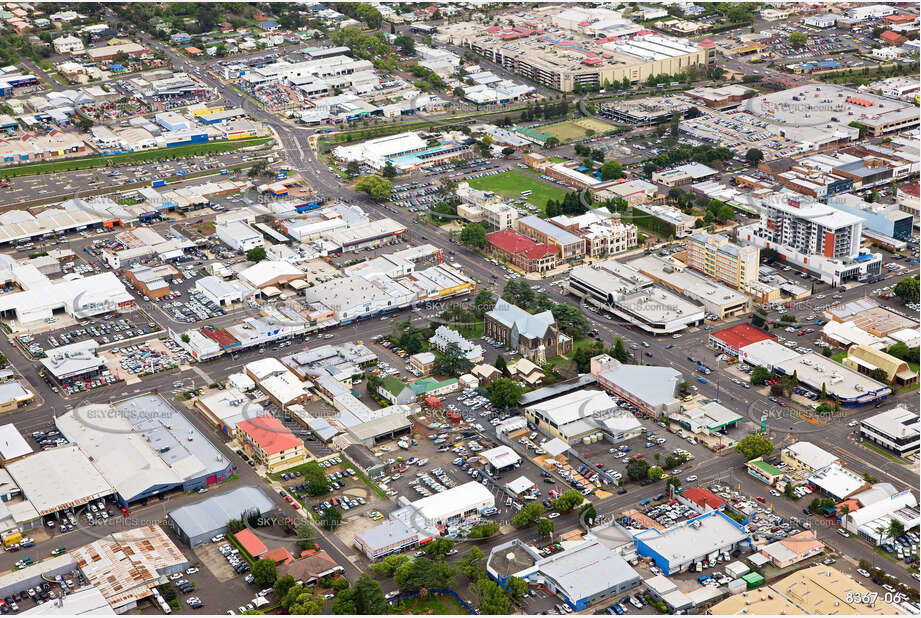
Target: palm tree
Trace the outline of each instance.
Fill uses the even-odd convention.
[[[891,519],[887,530],[889,537],[894,538],[892,539],[898,538],[904,535],[905,531],[904,525],[899,521],[895,519]]]

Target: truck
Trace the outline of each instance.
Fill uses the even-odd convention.
[[[704,365],[699,365],[696,370],[706,375],[708,375],[711,373],[711,369],[708,367]]]
[[[151,187],[153,188],[165,186],[166,183],[164,179],[156,179],[158,180],[153,180],[151,183]]]
[[[21,542],[24,536],[18,532],[11,534],[1,537],[5,548],[17,544]]]

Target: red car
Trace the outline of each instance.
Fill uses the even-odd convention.
[[[764,503],[766,502],[765,498],[762,496],[757,496],[756,498],[759,502]]]
[[[123,515],[123,516],[127,517],[129,516],[129,512],[127,508],[123,507],[120,508],[120,509]]]
[[[301,507],[301,505],[300,504],[295,502],[294,504],[293,502],[293,507],[295,510],[299,510]]]

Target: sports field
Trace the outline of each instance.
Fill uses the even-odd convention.
[[[593,135],[601,135],[615,128],[615,126],[595,118],[581,118],[538,127],[540,131],[553,136],[562,142],[568,142],[583,139],[590,136],[588,131],[593,131]]]
[[[524,199],[543,210],[548,200],[562,200],[567,192],[563,189],[552,184],[545,182],[534,176],[514,170],[510,170],[502,173],[468,180],[471,187],[480,190],[491,191],[505,197]],[[527,190],[533,191],[527,198],[521,198],[520,193]]]

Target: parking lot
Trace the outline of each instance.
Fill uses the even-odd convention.
[[[160,330],[159,326],[140,311],[131,311],[120,313],[115,317],[90,319],[79,322],[75,325],[51,331],[20,336],[19,339],[32,355],[37,357],[54,348],[91,339],[95,339],[100,345],[104,345],[138,337]]]

